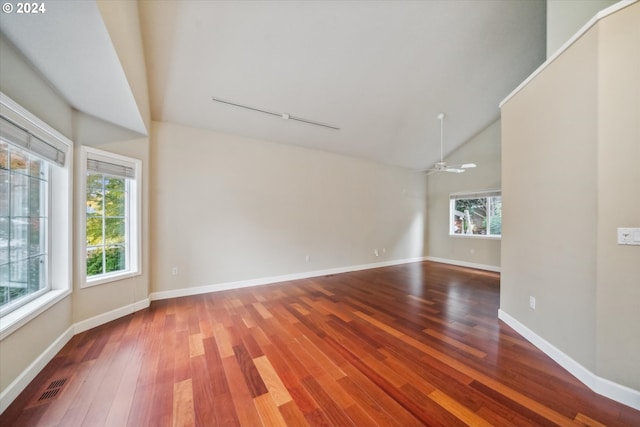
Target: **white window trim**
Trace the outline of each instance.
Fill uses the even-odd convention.
[[[73,197],[73,142],[7,96],[0,91],[0,108],[2,115],[42,139],[66,150],[65,167],[52,166],[49,185],[51,189],[51,196],[50,200],[55,199],[55,207],[50,210],[49,217],[49,252],[50,256],[49,265],[49,278],[50,290],[42,295],[2,316],[0,320],[0,342],[36,317],[72,293],[72,239],[73,209],[72,205]],[[64,185],[53,185],[54,182],[63,181]]]
[[[448,223],[449,233],[449,237],[491,240],[501,240],[502,235],[491,235],[452,233],[453,214],[453,203],[456,198],[463,198],[467,199],[478,198],[483,198],[497,196],[501,196],[501,189],[490,189],[488,190],[484,190],[464,192],[452,193],[450,194],[449,207],[449,219]]]
[[[460,234],[450,233],[449,235],[450,237],[461,238],[479,239],[492,240],[501,240],[501,234],[500,236],[496,235],[479,235]]]
[[[83,200],[79,207],[78,215],[83,238],[82,243],[82,280],[79,288],[85,288],[105,284],[141,275],[141,232],[142,228],[141,217],[142,209],[141,205],[142,193],[142,161],[137,159],[109,152],[91,147],[81,146],[80,190]],[[87,158],[88,156],[116,164],[133,165],[135,172],[135,176],[130,184],[130,193],[129,197],[132,202],[129,207],[130,226],[129,235],[131,239],[129,243],[129,267],[126,271],[122,271],[100,275],[94,278],[87,277],[86,270],[86,263],[84,256],[86,252],[86,208]]]

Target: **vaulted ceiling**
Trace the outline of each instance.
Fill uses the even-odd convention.
[[[499,117],[498,103],[545,59],[545,1],[497,0],[441,1],[186,1],[139,1],[139,8],[148,77],[152,119],[330,151],[417,169],[427,168],[439,159],[439,112],[445,112],[445,151],[450,152]],[[140,132],[141,116],[130,110],[134,102],[114,53],[94,2],[62,2],[69,11],[42,15],[36,26],[33,19],[22,26],[2,24],[2,31],[77,109],[130,129]],[[269,111],[291,115],[340,127],[339,131],[211,101],[213,97]]]

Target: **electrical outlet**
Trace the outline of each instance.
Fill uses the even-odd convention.
[[[640,245],[640,228],[617,228],[617,243],[621,245]]]
[[[534,310],[536,309],[536,301],[535,297],[531,296],[529,298],[529,307]]]
[[[176,275],[178,275],[178,267],[173,267],[171,270],[171,274],[175,276]]]
[[[380,256],[379,255],[379,253],[377,249],[374,249],[374,252],[373,252],[376,257]]]
[[[305,260],[305,262],[310,262],[310,255],[306,255]]]

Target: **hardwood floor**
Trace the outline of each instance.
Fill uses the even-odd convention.
[[[0,417],[1,426],[302,426],[309,425],[368,426],[467,425],[527,426],[564,425],[601,426],[640,426],[640,412],[595,394],[496,318],[499,299],[499,278],[497,274],[426,262],[154,302],[150,308],[75,336]]]

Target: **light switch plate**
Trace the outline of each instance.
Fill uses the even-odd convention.
[[[617,228],[617,243],[621,245],[640,245],[640,228]]]

